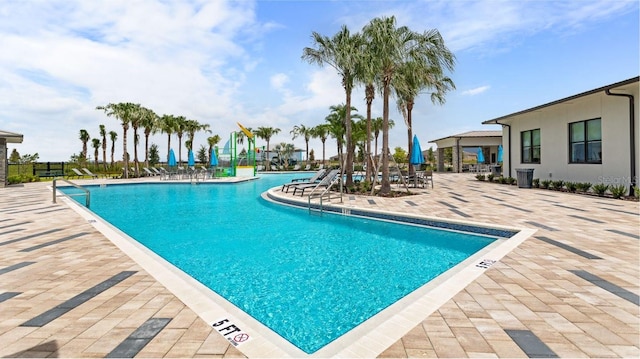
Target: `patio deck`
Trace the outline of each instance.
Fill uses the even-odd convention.
[[[640,261],[640,214],[638,202],[633,202],[479,182],[470,174],[446,174],[434,173],[435,188],[420,189],[420,195],[396,198],[345,196],[345,205],[511,226],[537,229],[536,233],[496,263],[433,313],[425,313],[421,323],[406,333],[392,333],[400,339],[378,354],[362,351],[351,355],[365,357],[517,357],[540,356],[579,357],[640,357],[639,269]],[[236,348],[176,296],[63,201],[53,205],[48,183],[33,183],[0,189],[0,344],[0,357],[101,357],[110,356],[165,357],[243,357],[242,346]],[[80,183],[114,183],[119,180],[76,180]],[[261,356],[279,356],[265,351]]]

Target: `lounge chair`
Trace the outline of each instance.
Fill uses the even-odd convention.
[[[149,168],[157,175],[160,175],[161,177],[162,173],[160,170],[157,169],[159,168],[151,167],[153,168]]]
[[[305,171],[309,171],[311,169],[311,165],[309,164],[307,164],[304,169]]]
[[[86,175],[85,174],[81,172],[81,171],[76,168],[71,168],[71,170],[75,173],[77,177],[82,178]]]
[[[326,173],[326,170],[322,169],[318,171],[311,177],[305,178],[294,178],[291,182],[283,184],[282,188],[282,192],[283,191],[288,192],[289,188],[290,187],[294,185],[316,183],[322,179]],[[286,191],[285,190],[286,187]]]
[[[299,189],[303,197],[305,190],[309,189],[314,190],[318,188],[327,187],[331,186],[336,177],[339,176],[340,170],[336,169],[337,170],[331,170],[320,182],[316,183],[307,183],[295,185],[291,185],[294,189],[294,196]]]
[[[99,177],[86,168],[82,168],[82,169],[86,174],[90,176],[94,179],[96,179]]]
[[[293,169],[293,170],[297,171],[301,169],[300,165],[298,165],[296,164]]]
[[[144,167],[143,168],[144,172],[148,175],[146,176],[156,176],[157,174],[149,169],[150,168]]]

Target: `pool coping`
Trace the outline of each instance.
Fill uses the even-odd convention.
[[[250,340],[239,344],[230,340],[241,352],[249,357],[370,357],[377,356],[435,311],[487,270],[491,266],[535,233],[534,229],[509,227],[456,220],[444,220],[435,217],[411,215],[388,211],[360,209],[359,216],[365,212],[392,216],[476,226],[482,228],[491,228],[518,232],[509,239],[500,238],[467,259],[383,310],[319,350],[312,354],[307,354],[240,309],[197,281],[97,215],[62,193],[62,200],[114,244],[181,300],[208,324],[212,325],[221,320],[228,320],[250,336]],[[337,209],[351,209],[351,206],[330,204]],[[278,191],[274,188],[263,193],[263,199],[269,193]],[[349,211],[340,211],[335,214],[352,215]],[[283,205],[296,206],[290,203],[275,202]],[[299,201],[303,204],[296,207],[306,206],[306,202]]]

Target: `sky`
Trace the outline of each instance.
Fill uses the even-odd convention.
[[[413,129],[424,149],[434,145],[427,142],[471,130],[501,130],[481,122],[637,76],[640,72],[639,7],[638,0],[512,1],[314,1],[94,0],[0,0],[0,130],[24,134],[23,144],[8,144],[9,154],[15,148],[22,155],[38,153],[40,161],[66,161],[83,149],[78,132],[85,128],[92,138],[99,138],[99,124],[118,133],[115,158],[122,159],[122,123],[95,107],[118,102],[136,102],[160,114],[172,114],[210,125],[211,133],[196,133],[194,149],[206,144],[206,138],[215,134],[223,137],[222,146],[232,131],[238,131],[237,122],[254,129],[261,126],[278,128],[282,131],[270,140],[271,147],[284,141],[304,150],[305,142],[300,138],[293,140],[290,132],[296,124],[311,127],[325,122],[330,106],[345,103],[345,95],[335,69],[308,63],[301,58],[304,47],[313,47],[312,31],[331,37],[344,25],[355,33],[376,17],[396,16],[397,24],[418,32],[437,29],[456,58],[456,68],[449,74],[457,89],[448,93],[444,105],[433,105],[427,92],[417,98],[413,113]],[[393,99],[390,117],[397,124],[390,132],[390,147],[407,147],[407,129]],[[363,87],[354,89],[352,105],[366,116]],[[162,159],[167,152],[167,134],[152,135],[151,142],[158,145]],[[377,93],[373,105],[373,117],[382,117],[382,97]],[[309,145],[318,160],[322,157],[322,143],[314,138]],[[334,139],[327,140],[326,157],[338,153]],[[128,152],[133,155],[132,130],[128,130]],[[144,160],[143,139],[138,154]],[[257,139],[257,147],[266,145],[265,140]],[[174,136],[171,147],[178,146]]]

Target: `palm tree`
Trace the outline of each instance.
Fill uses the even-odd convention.
[[[291,158],[295,151],[295,146],[292,144],[283,142],[279,144],[277,144],[275,149],[277,150],[278,156],[281,160],[284,159],[284,163],[285,167],[289,167],[289,159]]]
[[[81,129],[79,132],[79,139],[81,140],[82,144],[82,155],[85,160],[87,157],[87,144],[90,139],[90,135],[89,134],[85,129]]]
[[[109,133],[110,139],[112,143],[111,150],[111,166],[112,168],[115,164],[114,159],[115,146],[115,143],[117,139],[117,132],[113,131],[110,131]]]
[[[104,106],[97,106],[96,109],[104,111],[108,117],[112,116],[121,121],[123,129],[123,147],[124,173],[124,178],[128,178],[129,166],[129,157],[127,151],[127,133],[135,105],[131,103],[118,103],[116,104],[110,103]]]
[[[105,125],[100,124],[102,125],[99,125],[99,131],[101,138],[102,136],[102,140],[103,160],[103,164],[104,169],[105,173],[107,169],[106,152],[107,144],[106,134],[106,129]]]
[[[98,167],[98,163],[99,157],[98,152],[99,154],[99,148],[101,147],[101,143],[100,139],[96,138],[93,138],[92,141],[92,146],[94,149],[94,161],[96,168]]]
[[[172,115],[164,115],[160,118],[159,123],[160,132],[168,134],[167,157],[167,163],[169,159],[169,153],[171,149],[171,135],[175,132],[176,126],[176,117]]]
[[[407,127],[408,147],[408,153],[411,154],[413,144],[412,121],[412,111],[415,103],[415,99],[421,91],[425,90],[432,91],[431,96],[432,103],[442,105],[445,101],[445,94],[452,89],[456,89],[452,80],[444,75],[442,67],[425,62],[412,61],[408,61],[401,64],[398,68],[398,72],[393,84],[394,89],[396,94],[398,109],[403,115]],[[442,44],[443,49],[439,52],[444,56],[452,59],[454,55]],[[409,173],[413,174],[413,166],[409,166]],[[434,41],[437,42],[437,38],[442,39],[438,35]]]
[[[313,32],[312,37],[318,49],[308,47],[304,48],[302,58],[309,62],[322,66],[326,64],[332,67],[339,73],[346,96],[345,107],[351,109],[351,96],[358,67],[362,60],[363,37],[358,34],[351,34],[347,27],[343,25],[340,31],[331,38]],[[345,132],[347,143],[347,154],[346,185],[351,186],[353,182],[352,174],[353,172],[353,153],[349,150],[353,148],[351,143],[352,139],[351,133],[352,129],[351,112],[347,111],[345,120]]]
[[[377,158],[378,152],[378,140],[381,129],[382,129],[383,119],[382,117],[378,117],[372,120],[372,131],[374,135],[375,143],[374,159],[375,158]],[[395,126],[395,122],[394,121],[390,119],[389,122],[389,129],[393,128]]]
[[[312,128],[304,126],[305,125],[295,125],[293,129],[290,133],[291,133],[293,137],[291,138],[294,140],[299,136],[304,138],[306,146],[306,161],[308,164],[309,154],[309,141],[312,135]]]
[[[139,178],[139,169],[138,148],[139,140],[138,129],[141,125],[144,109],[140,104],[133,104],[131,111],[131,126],[133,130],[134,148],[134,168],[135,176]]]
[[[363,34],[367,41],[367,52],[370,56],[371,66],[376,70],[376,74],[383,97],[382,152],[382,181],[380,194],[385,195],[390,192],[389,171],[389,99],[393,85],[400,86],[400,82],[395,80],[400,66],[406,62],[426,63],[432,66],[442,66],[452,69],[454,62],[453,56],[446,48],[437,30],[431,30],[421,34],[412,31],[406,26],[396,27],[395,17],[375,18],[363,28]]]
[[[145,145],[145,167],[149,167],[149,138],[151,134],[157,132],[158,128],[159,117],[153,110],[143,107],[141,110],[141,115],[140,126],[144,127]]]
[[[185,128],[192,145],[193,147],[195,133],[198,131],[204,131],[210,133],[211,133],[210,129],[209,131],[210,125],[206,124],[200,124],[198,121],[194,120],[188,120],[187,119]]]
[[[178,164],[180,165],[182,164],[181,159],[181,155],[182,137],[186,129],[186,118],[183,116],[178,116],[176,117],[175,118],[175,132],[177,136],[179,144],[178,151],[179,152],[178,157]]]
[[[331,113],[324,120],[328,122],[328,131],[331,136],[335,138],[337,142],[338,156],[340,160],[341,168],[344,158],[343,146],[347,143],[347,151],[353,151],[355,147],[352,144],[354,138],[346,139],[346,129],[347,117],[352,118],[354,117],[361,118],[361,116],[356,114],[351,114],[352,111],[357,111],[356,107],[351,107],[351,111],[347,112],[347,108],[344,104],[338,105],[330,106]],[[347,169],[351,168],[353,172],[353,162],[347,162]],[[349,148],[350,143],[353,147]]]
[[[326,159],[325,144],[327,139],[329,135],[329,128],[328,124],[321,124],[312,128],[312,137],[314,138],[318,138],[321,140],[323,148],[322,162],[324,166],[325,165]]]
[[[281,131],[279,128],[267,127],[258,127],[254,132],[255,135],[260,138],[266,141],[267,142],[266,151],[266,161],[270,160],[269,156],[270,148],[270,140],[272,136],[277,134]],[[265,169],[270,170],[270,166],[268,166],[269,165],[265,163]]]

